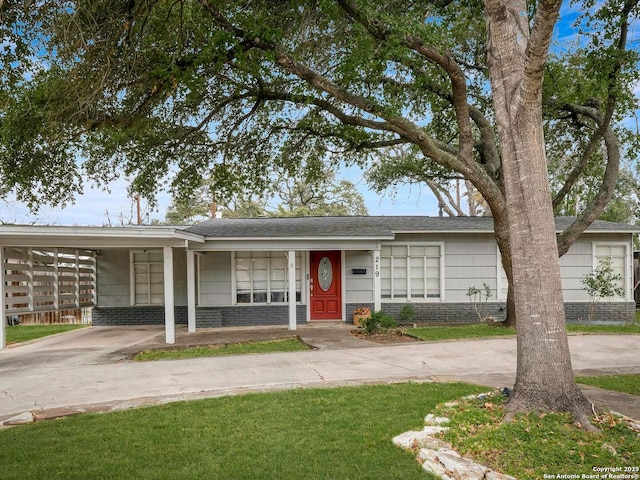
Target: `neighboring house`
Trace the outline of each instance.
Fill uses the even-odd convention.
[[[187,324],[190,332],[202,327],[285,325],[294,330],[298,324],[326,320],[351,321],[353,309],[364,306],[397,314],[404,305],[411,302],[418,322],[470,322],[476,318],[467,290],[487,284],[492,294],[486,311],[494,317],[504,316],[507,284],[493,232],[491,217],[306,217],[298,218],[215,219],[190,227],[143,226],[99,227],[0,226],[1,262],[4,266],[0,318],[36,311],[92,306],[93,325],[165,324],[167,343],[174,343],[175,324]],[[599,319],[630,321],[635,317],[632,240],[639,227],[596,220],[560,260],[568,321],[588,318],[589,300],[581,280],[605,257],[610,259],[614,270],[622,276],[625,297],[611,299],[599,305]],[[558,231],[566,227],[573,219],[564,217],[556,219]]]

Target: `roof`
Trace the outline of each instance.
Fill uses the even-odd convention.
[[[426,233],[430,232],[451,233],[493,233],[493,219],[489,217],[439,217],[417,216],[353,216],[349,217],[289,217],[257,218],[220,218],[212,219],[188,228],[184,231],[210,238],[239,239],[254,238],[364,238],[389,239],[398,233]],[[596,220],[586,231],[590,233],[627,233],[640,232],[639,226]],[[561,232],[572,223],[574,217],[556,217],[556,229]]]

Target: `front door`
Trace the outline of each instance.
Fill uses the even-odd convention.
[[[310,254],[310,293],[311,305],[310,320],[342,320],[341,277],[341,251],[312,251]]]

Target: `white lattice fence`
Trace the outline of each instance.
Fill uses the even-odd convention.
[[[9,315],[51,311],[67,310],[93,306],[95,302],[95,274],[96,270],[94,252],[86,250],[59,248],[50,249],[42,248],[33,248],[5,247],[3,271],[5,290],[5,314]]]

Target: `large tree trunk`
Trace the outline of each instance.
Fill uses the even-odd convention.
[[[502,150],[503,174],[507,202],[509,234],[518,347],[516,381],[509,408],[512,412],[537,410],[570,411],[587,425],[586,416],[590,410],[590,404],[576,385],[573,374],[566,331],[563,299],[555,228],[543,138],[541,97],[542,73],[548,49],[548,39],[556,21],[560,2],[539,3],[530,39],[526,1],[485,0],[489,41],[489,62],[499,139]]]

